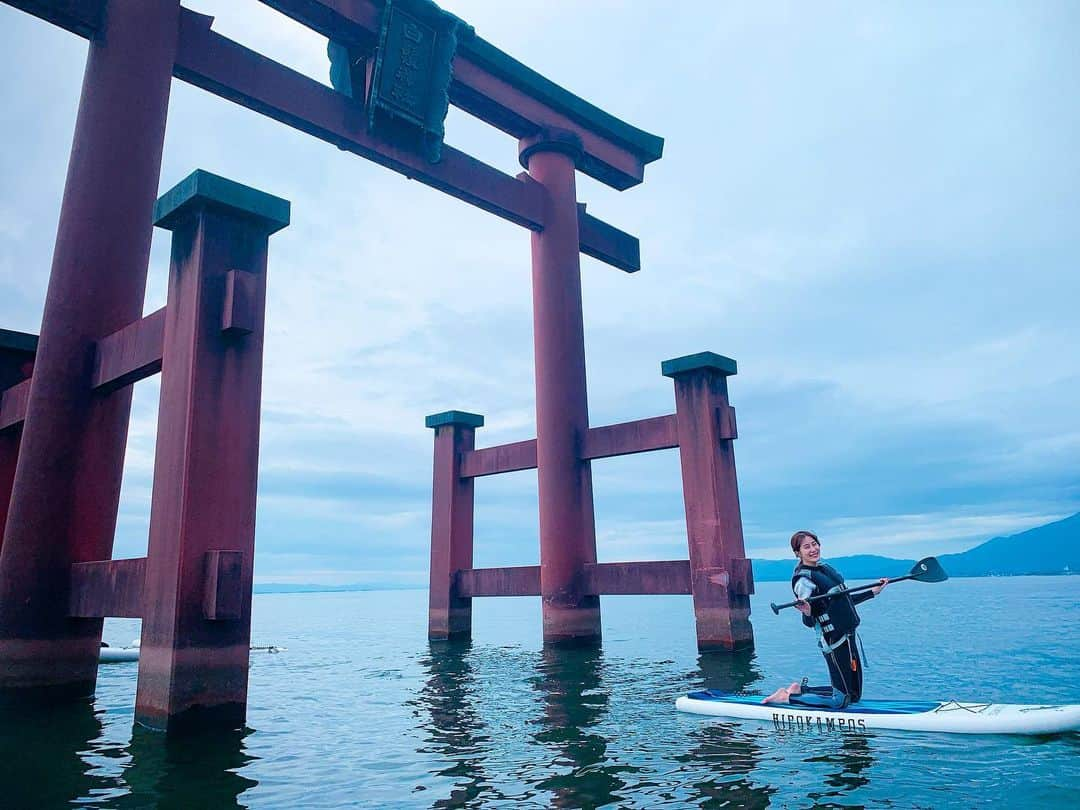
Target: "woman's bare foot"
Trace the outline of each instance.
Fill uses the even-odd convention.
[[[793,695],[801,694],[801,684],[798,682],[793,682],[787,689],[789,695],[795,694]]]
[[[787,702],[790,694],[788,688],[781,687],[761,701],[763,704],[772,703],[780,703]]]

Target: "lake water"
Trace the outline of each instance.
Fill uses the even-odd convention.
[[[1035,738],[873,732],[857,735],[775,730],[770,724],[719,721],[673,711],[676,696],[701,687],[766,691],[809,673],[815,682],[827,682],[813,636],[790,610],[776,618],[767,607],[790,593],[786,583],[760,583],[752,604],[757,646],[753,655],[696,654],[689,597],[604,597],[604,643],[599,650],[543,650],[538,598],[476,600],[472,644],[429,644],[426,640],[426,591],[255,595],[253,642],[288,647],[278,655],[252,654],[248,729],[242,733],[173,741],[132,726],[137,664],[103,665],[94,703],[0,715],[0,807],[213,808],[433,807],[897,807],[1076,807],[1080,778],[1080,734]],[[1052,703],[1080,702],[1080,577],[956,579],[937,585],[901,582],[861,608],[867,660],[866,696]],[[105,640],[122,645],[139,635],[137,621],[109,620]]]

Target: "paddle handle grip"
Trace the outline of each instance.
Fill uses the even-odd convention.
[[[794,606],[803,602],[812,602],[833,597],[836,594],[823,594],[810,597],[805,600],[798,600],[778,605],[774,603],[770,603],[770,607],[774,613],[778,615],[779,610]],[[846,592],[850,594],[878,587],[879,583],[875,582],[849,589]],[[914,575],[905,575],[898,577],[888,579],[890,583],[913,579]]]

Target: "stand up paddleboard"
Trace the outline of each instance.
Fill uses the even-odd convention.
[[[676,700],[676,708],[681,711],[698,714],[771,723],[776,730],[858,733],[874,729],[973,734],[1013,734],[1046,735],[1080,730],[1080,705],[1033,705],[916,701],[886,701],[864,700],[840,710],[812,708],[786,703],[761,704],[761,696],[731,694],[713,690],[693,692]]]

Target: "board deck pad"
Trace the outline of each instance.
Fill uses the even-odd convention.
[[[833,709],[825,707],[815,707],[794,703],[779,703],[761,704],[763,696],[727,693],[716,690],[705,690],[688,694],[689,698],[701,700],[712,700],[721,702],[780,707],[795,710],[803,710],[810,709],[816,711],[850,714],[915,714],[933,711],[941,706],[943,702],[931,701],[899,700],[866,700],[851,704],[843,709]]]

